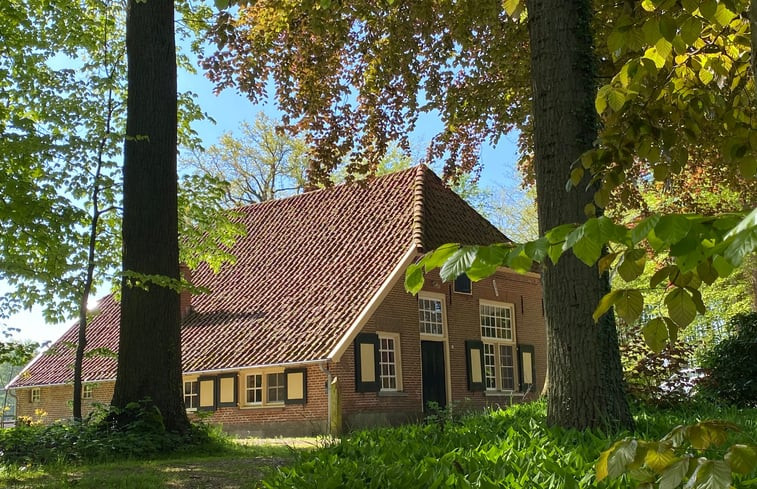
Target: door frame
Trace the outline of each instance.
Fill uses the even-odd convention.
[[[417,345],[420,363],[421,382],[420,403],[421,411],[423,411],[424,403],[422,385],[423,378],[422,365],[422,350],[421,341],[430,341],[441,342],[443,345],[443,357],[445,365],[445,379],[446,401],[447,406],[451,406],[452,400],[451,371],[447,313],[447,294],[423,291],[418,293],[418,298],[426,298],[440,300],[442,307],[442,315],[443,335],[435,335],[419,333],[419,340]]]

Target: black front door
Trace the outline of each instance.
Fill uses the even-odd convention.
[[[422,376],[424,412],[428,412],[428,402],[434,402],[441,408],[446,407],[446,378],[445,374],[443,342],[435,341],[421,341],[422,359]]]

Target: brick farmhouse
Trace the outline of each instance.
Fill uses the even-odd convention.
[[[417,297],[406,293],[403,286],[404,270],[423,253],[446,243],[483,244],[507,241],[506,237],[442,183],[432,171],[422,166],[359,183],[353,183],[244,207],[237,211],[248,232],[231,249],[237,261],[215,273],[206,267],[197,268],[190,277],[193,284],[211,291],[204,294],[182,294],[182,344],[184,401],[192,416],[205,410],[210,420],[239,435],[314,434],[419,419],[431,404],[468,408],[503,405],[540,393],[546,373],[546,341],[540,280],[535,272],[521,275],[504,268],[489,278],[472,284],[464,275],[447,284],[431,273]],[[47,422],[71,417],[73,347],[77,333],[74,325],[49,350],[32,361],[8,386],[18,396],[17,415],[33,417],[44,410]],[[109,403],[113,390],[117,359],[101,352],[117,351],[120,308],[110,295],[100,302],[98,312],[88,327],[88,354],[83,368],[85,412],[95,403]]]

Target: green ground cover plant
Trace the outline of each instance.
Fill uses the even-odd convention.
[[[297,453],[295,463],[283,467],[261,483],[264,488],[445,488],[574,489],[591,487],[624,488],[635,487],[635,483],[625,476],[597,483],[594,467],[600,454],[625,434],[609,435],[596,431],[580,431],[546,427],[544,403],[513,406],[506,410],[462,417],[459,422],[431,423],[357,432],[334,444],[315,451]],[[660,439],[676,425],[693,423],[700,419],[724,418],[738,426],[742,438],[751,444],[757,440],[757,410],[722,409],[707,404],[666,410],[645,408],[636,413],[637,429],[633,436],[649,439]],[[744,475],[736,487],[757,487],[757,480]]]

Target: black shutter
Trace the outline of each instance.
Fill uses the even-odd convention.
[[[356,392],[378,392],[380,388],[379,347],[379,339],[377,334],[373,333],[362,333],[357,335],[354,343],[355,357],[355,370]]]
[[[534,349],[533,345],[520,344],[518,347],[518,366],[520,390],[523,392],[530,390],[536,383],[536,374]],[[530,372],[526,372],[526,371],[530,364]]]
[[[480,340],[465,340],[466,363],[468,384],[468,391],[485,391],[485,374],[484,361],[483,342]]]
[[[307,368],[291,368],[284,370],[285,382],[284,381],[285,391],[285,404],[306,404],[307,400]],[[292,388],[290,393],[290,387]]]

